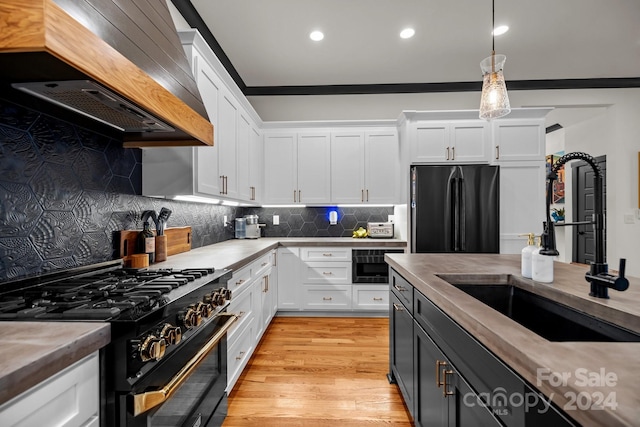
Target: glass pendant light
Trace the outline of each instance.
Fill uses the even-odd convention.
[[[489,120],[502,117],[510,113],[511,109],[503,73],[504,64],[506,60],[506,56],[501,54],[495,55],[495,38],[492,30],[492,55],[481,61],[480,65],[483,75],[483,82],[479,116],[482,119]],[[492,29],[495,28],[495,0],[492,0]]]

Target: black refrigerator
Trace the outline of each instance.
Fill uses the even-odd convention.
[[[499,166],[483,165],[438,165],[430,166],[411,166],[411,251],[419,253],[448,253],[455,252],[478,253],[499,253]]]

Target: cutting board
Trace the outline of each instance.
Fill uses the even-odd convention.
[[[173,227],[165,229],[165,234],[167,238],[167,255],[169,256],[184,252],[190,251],[192,242],[191,237],[191,233],[192,231],[190,226],[183,227]],[[124,258],[126,263],[129,256],[136,253],[136,243],[138,235],[141,230],[121,230],[119,240],[119,257]]]

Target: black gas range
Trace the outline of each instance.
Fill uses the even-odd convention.
[[[118,260],[0,284],[0,321],[73,321],[108,322],[111,327],[111,343],[101,351],[101,425],[110,427],[139,426],[219,426],[226,415],[226,332],[238,317],[226,312],[231,295],[225,284],[231,276],[231,270],[216,270],[212,268],[170,269],[157,268],[133,269],[124,268],[122,261]]]

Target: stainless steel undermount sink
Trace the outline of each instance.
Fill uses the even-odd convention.
[[[511,276],[477,276],[472,284],[469,276],[457,278],[453,275],[441,276],[441,278],[484,304],[508,317],[533,332],[550,341],[559,342],[579,341],[592,342],[640,342],[640,334],[611,323],[516,286]],[[487,280],[502,278],[507,280]]]

